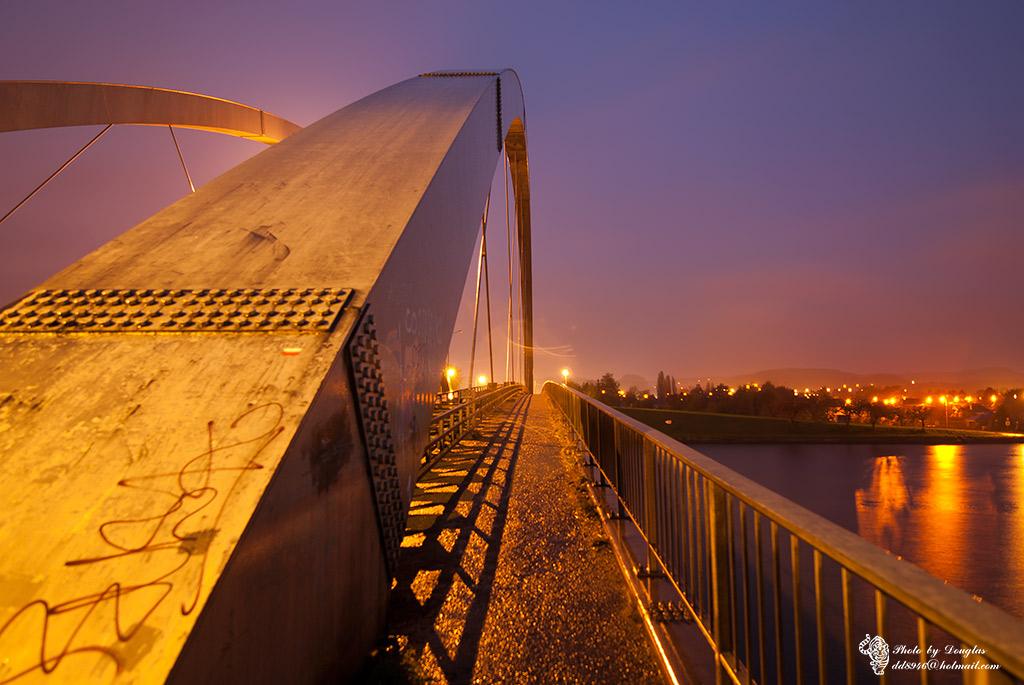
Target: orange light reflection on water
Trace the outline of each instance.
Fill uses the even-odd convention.
[[[934,575],[955,585],[963,583],[962,569],[970,563],[970,531],[966,529],[965,503],[967,498],[961,446],[952,445],[931,446],[923,458],[925,463],[912,465],[915,471],[921,470],[923,478],[908,477],[904,470],[912,467],[903,456],[876,457],[868,487],[856,492],[858,534],[896,555],[908,558]]]
[[[1007,511],[1006,515],[1012,517],[1008,524],[1013,532],[1012,537],[1013,543],[1012,548],[1006,550],[1006,565],[1012,569],[1012,576],[1018,579],[1024,578],[1024,506],[1017,506]],[[1009,479],[1011,483],[1011,492],[1019,494],[1024,493],[1024,443],[1015,446],[1016,458],[1013,462]]]
[[[920,551],[914,555],[922,566],[938,577],[960,587],[965,585],[963,571],[965,566],[974,565],[971,556],[971,531],[967,529],[968,521],[966,505],[969,496],[961,445],[937,445],[931,447],[925,458],[923,490],[919,498],[920,507],[916,507],[914,520]]]
[[[875,458],[869,488],[857,490],[855,494],[859,534],[879,546],[896,554],[902,554],[904,534],[910,512],[910,497],[903,474],[899,456],[886,456]]]

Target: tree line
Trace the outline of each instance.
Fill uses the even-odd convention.
[[[881,422],[924,428],[927,422],[942,426],[943,411],[948,422],[950,408],[937,403],[927,404],[916,398],[907,398],[900,395],[902,388],[859,388],[854,392],[831,391],[824,387],[814,391],[801,391],[768,382],[731,388],[723,384],[697,383],[691,387],[682,387],[673,376],[659,372],[655,391],[640,390],[634,386],[623,390],[612,373],[605,373],[600,379],[578,383],[570,381],[569,385],[589,396],[614,407],[662,408],[676,410],[784,418],[794,423],[798,420],[869,423],[872,427]],[[981,397],[997,399],[985,405],[973,403],[955,408],[957,412],[985,411],[992,415],[986,419],[987,427],[996,430],[1018,430],[1024,427],[1024,391],[1016,389],[999,393],[990,387],[977,394]],[[901,397],[900,401],[885,401],[878,398]]]

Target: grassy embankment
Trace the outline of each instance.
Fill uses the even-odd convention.
[[[862,424],[847,425],[829,422],[795,421],[779,418],[652,409],[622,408],[622,412],[684,443],[887,443],[934,444],[999,442],[1024,442],[1024,437],[983,431],[929,428],[923,431],[919,428]]]

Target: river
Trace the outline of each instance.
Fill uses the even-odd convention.
[[[915,564],[939,578],[1024,620],[1024,444],[980,444],[970,445],[697,445],[700,452]]]

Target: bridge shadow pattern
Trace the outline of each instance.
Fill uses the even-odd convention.
[[[625,586],[614,555],[560,422],[557,408],[544,395],[511,401],[480,424],[475,432],[420,479],[413,501],[389,612],[390,647],[384,650],[395,668],[362,681],[382,683],[585,683],[589,685],[662,682],[656,658],[645,638],[641,618]]]
[[[524,418],[532,398],[526,396],[516,399],[510,411],[495,413],[488,417],[426,475],[420,479],[415,491],[389,611],[389,634],[402,636],[403,652],[417,657],[424,681],[456,683],[471,682],[491,598],[506,523],[513,476],[524,434]]]

